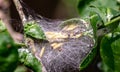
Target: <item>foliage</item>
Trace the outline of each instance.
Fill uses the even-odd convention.
[[[13,72],[16,67],[17,67],[18,63],[18,62],[22,63],[26,66],[30,68],[34,71],[37,72],[41,72],[41,65],[39,61],[26,49],[20,48],[22,45],[23,47],[26,45],[20,44],[22,43],[18,44],[14,43],[14,42],[10,36],[2,22],[1,20],[0,23],[0,27],[1,25],[0,32],[1,30],[0,35],[0,72]]]
[[[0,19],[0,32],[1,32],[5,30],[6,30],[6,29],[2,21]]]
[[[120,68],[120,57],[119,59],[120,55],[120,43],[119,45],[120,41],[120,32],[113,32],[115,33],[110,33],[104,36],[101,42],[101,46],[100,50],[101,56],[103,60],[103,63],[107,65],[108,67],[107,71],[105,72],[119,72],[120,70],[119,66]]]
[[[19,54],[19,61],[25,65],[26,66],[33,70],[35,72],[42,72],[41,65],[39,61],[32,55],[33,54],[29,52],[28,49],[27,49],[22,48],[18,50]]]
[[[120,38],[119,34],[120,32],[119,28],[120,28],[119,26],[120,24],[119,25],[120,17],[119,6],[117,5],[117,1],[115,0],[96,0],[92,1],[92,0],[91,1],[87,0],[90,2],[88,4],[88,2],[84,0],[85,1],[80,0],[79,4],[78,5],[78,9],[81,17],[85,19],[87,18],[88,22],[90,22],[91,23],[93,27],[96,40],[97,40],[97,38],[101,37],[102,34],[102,38],[103,36],[100,46],[100,50],[102,61],[102,67],[104,67],[106,68],[102,68],[104,72],[118,72],[120,71],[119,68],[120,67],[119,64],[119,56],[120,58],[119,52],[118,52],[120,48],[119,44],[120,42],[119,38]],[[81,6],[81,3],[84,2],[84,7]],[[89,64],[88,63],[87,61],[86,65],[84,62],[84,66]],[[88,61],[91,58],[87,58]],[[101,34],[100,32],[99,31],[102,30]],[[99,33],[96,33],[97,30]],[[106,30],[106,31],[103,30],[107,29]]]
[[[3,26],[1,22],[0,26],[1,26],[0,32],[1,30],[0,35],[0,72],[13,72],[17,65],[18,61],[18,53],[17,49],[18,47],[14,42],[7,31],[6,31],[4,26]]]
[[[32,22],[27,22],[24,26],[24,33],[29,36],[39,39],[46,39],[46,38],[41,28],[37,23],[38,22],[30,21]]]

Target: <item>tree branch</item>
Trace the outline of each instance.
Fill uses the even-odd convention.
[[[23,24],[28,20],[25,18],[25,15],[23,11],[23,8],[20,2],[18,1],[20,0],[13,0],[14,3],[19,14]]]

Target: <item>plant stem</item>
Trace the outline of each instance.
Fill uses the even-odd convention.
[[[120,21],[120,16],[117,17],[109,22],[108,22],[104,25],[107,26],[114,23],[118,21]]]

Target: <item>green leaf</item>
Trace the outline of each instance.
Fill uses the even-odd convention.
[[[105,14],[107,14],[106,18],[107,20],[105,24],[103,25],[107,26],[111,24],[111,25],[115,23],[117,23],[120,21],[120,12],[112,9],[107,8],[107,13]],[[117,24],[117,25],[118,25],[119,24]]]
[[[90,52],[88,55],[87,57],[86,55],[86,57],[82,62],[80,65],[80,70],[82,70],[86,68],[91,62],[94,58],[96,54],[97,50],[95,46],[94,47]]]
[[[102,69],[102,72],[111,72],[111,71],[108,66],[104,63],[102,61],[100,68],[101,71]]]
[[[30,53],[28,49],[27,49],[22,48],[18,50],[19,54],[19,61],[25,65],[26,66],[33,70],[35,72],[42,72],[42,68],[41,63],[31,54],[33,53]]]
[[[100,52],[103,63],[109,68],[109,72],[120,72],[120,57],[119,59],[120,55],[120,32],[113,32],[115,33],[110,33],[104,36],[101,42],[100,48]]]
[[[120,32],[120,21],[118,27],[113,31]]]
[[[2,31],[4,32],[0,32],[0,72],[13,72],[17,65],[18,61],[18,53],[17,48],[18,48],[14,43],[14,42],[10,36],[7,31]]]
[[[0,19],[0,32],[6,30],[6,29],[2,21]]]
[[[91,12],[95,12],[100,16],[104,23],[108,22],[108,20],[109,22],[111,18],[115,16],[116,13],[117,15],[116,11],[117,12],[119,13],[119,9],[117,5],[117,1],[115,0],[104,0],[106,1],[102,0],[97,0],[93,1],[91,0],[90,4],[89,2],[86,4],[82,3],[85,4],[82,6],[86,6],[84,8],[81,6],[79,5],[82,5],[81,2],[79,2],[78,9],[81,17],[84,18],[89,17],[90,13]],[[88,1],[90,0],[86,0]]]
[[[97,42],[97,33],[98,25],[102,24],[100,25],[104,24],[102,22],[102,20],[98,14],[94,12],[91,12],[90,15],[90,23],[93,29],[94,34],[94,38],[95,38]]]
[[[90,1],[91,2],[95,0],[79,0],[78,9],[79,7],[79,12],[82,13],[87,5],[89,5]]]
[[[94,48],[92,49],[88,55],[83,61],[80,65],[80,70],[82,70],[88,66],[89,64],[94,58],[97,52],[97,46],[96,48],[97,44],[97,24],[101,22],[101,19],[97,13],[93,12],[91,12],[90,15],[91,15],[90,18],[90,23],[93,29],[94,36],[95,42]]]
[[[35,22],[29,22],[24,25],[24,30],[25,34],[30,36],[34,38],[41,39],[46,39],[45,35],[44,34],[44,33],[39,25]]]
[[[97,7],[102,7],[109,8],[113,9],[118,10],[117,1],[118,0],[97,0],[92,3],[91,4],[95,5]]]
[[[97,43],[97,34],[96,36],[97,28],[97,22],[98,24],[100,20],[98,15],[96,13],[92,13],[91,15],[90,22],[93,29],[93,30],[95,41],[96,42],[93,48],[88,55],[87,57],[86,55],[86,57],[82,62],[80,65],[80,70],[82,70],[87,67],[94,58],[97,52],[97,47],[96,49]]]

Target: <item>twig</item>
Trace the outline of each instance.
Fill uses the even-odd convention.
[[[25,18],[25,15],[23,11],[23,8],[20,2],[18,1],[20,0],[13,0],[14,3],[19,14],[23,24],[28,20]]]

